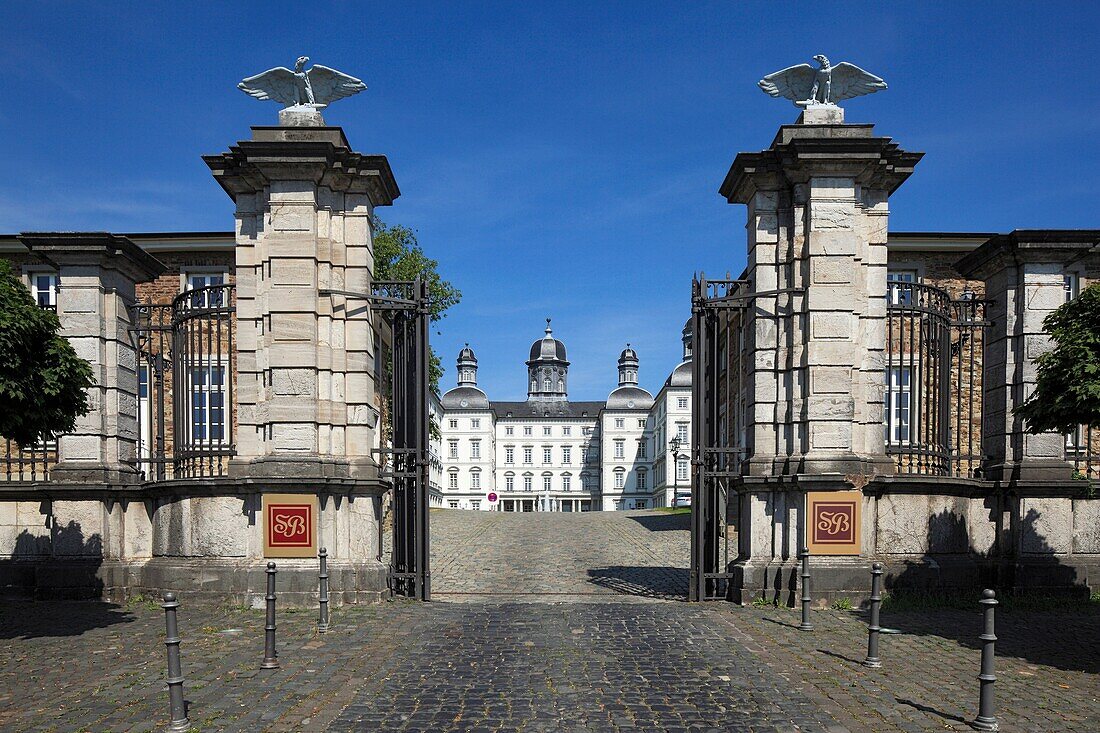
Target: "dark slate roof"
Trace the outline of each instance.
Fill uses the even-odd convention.
[[[621,386],[611,392],[606,403],[607,410],[647,410],[652,407],[654,399],[648,391],[636,386]]]
[[[674,369],[665,383],[665,386],[677,387],[692,386],[692,365],[691,361],[684,361]]]
[[[491,408],[498,419],[505,417],[511,412],[513,418],[544,418],[548,416],[552,418],[580,418],[586,411],[588,417],[595,418],[604,407],[606,403],[597,401],[568,401],[532,400],[520,402],[505,402],[491,401]]]
[[[456,410],[469,409],[489,409],[489,400],[482,390],[474,386],[464,386],[451,389],[441,397],[442,408]],[[461,405],[462,401],[466,401],[467,405]]]
[[[549,360],[566,361],[567,358],[565,346],[562,341],[552,338],[549,334],[545,337],[537,340],[532,344],[530,351],[530,361],[545,360]]]

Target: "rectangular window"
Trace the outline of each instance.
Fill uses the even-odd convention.
[[[32,295],[40,308],[56,308],[57,302],[57,294],[59,282],[58,275],[53,273],[30,273],[29,277]]]
[[[471,489],[480,489],[481,484],[480,479],[480,472],[473,472],[471,475]]]
[[[480,501],[478,500],[471,500],[470,505],[472,510],[480,510]]]
[[[620,459],[625,457],[625,441],[620,439],[614,440],[614,458]]]
[[[643,439],[638,441],[638,456],[641,460],[647,458],[647,442]]]
[[[192,429],[191,438],[196,441],[209,442],[223,441],[225,434],[225,424],[226,370],[224,366],[207,365],[191,368],[191,423]]]
[[[614,424],[616,429],[624,429],[624,418],[615,418]]]
[[[886,409],[887,433],[887,439],[889,443],[898,444],[905,444],[911,441],[912,396],[910,385],[910,367],[893,367],[887,371]]]
[[[562,446],[562,456],[563,464],[568,465],[571,463],[571,446]]]
[[[506,426],[505,429],[505,434],[509,436],[513,435],[514,431],[512,426]]]
[[[588,436],[592,435],[593,431],[593,427],[584,427],[582,432],[584,436]]]
[[[567,492],[571,490],[571,476],[562,476],[562,490]]]
[[[1079,276],[1073,273],[1064,275],[1064,280],[1065,302],[1069,302],[1079,295]]]
[[[450,419],[449,422],[449,428],[452,429],[457,429],[458,425],[458,423],[457,419]]]
[[[510,492],[514,490],[514,476],[507,476],[505,479],[505,483],[506,491]]]
[[[524,491],[529,492],[533,490],[532,481],[532,476],[524,476]]]
[[[677,399],[677,409],[684,410],[688,409],[689,402],[687,397],[681,397]]]
[[[615,473],[615,488],[620,489],[624,488],[625,482],[625,472],[620,470]]]
[[[471,440],[471,459],[480,459],[480,440]]]
[[[543,487],[544,492],[550,492],[551,488],[552,476],[544,476]]]
[[[196,308],[212,308],[222,306],[224,290],[215,286],[225,285],[226,279],[225,273],[187,273],[185,283],[185,290],[190,291],[211,288],[194,294],[191,298],[191,307]]]
[[[677,431],[676,436],[682,444],[686,443],[689,439],[688,434],[688,427],[687,423],[677,423]]]
[[[917,280],[916,270],[890,270],[887,274],[887,293],[888,303],[895,305],[907,306],[913,304],[913,290],[912,286]]]
[[[642,510],[647,508],[647,501],[643,500],[636,500],[634,503],[634,508],[638,510]]]
[[[454,459],[458,459],[458,440],[448,440],[448,454],[450,458]]]
[[[524,447],[523,451],[524,455],[524,464],[528,465],[532,464],[533,459],[532,456],[532,447]]]
[[[689,465],[686,458],[681,458],[677,460],[676,475],[678,481],[685,481],[688,479]]]
[[[566,425],[562,427],[562,435],[565,436],[570,436],[571,434],[571,426]]]
[[[551,436],[552,434],[552,427],[550,426],[544,426],[543,428],[543,432],[544,436]]]
[[[459,508],[459,501],[457,500],[449,500],[448,505],[449,503],[449,508],[455,509]]]
[[[514,447],[508,445],[505,449],[505,464],[514,464]]]
[[[543,447],[543,464],[546,465],[550,464],[552,461],[552,449],[549,447]]]
[[[455,471],[449,474],[449,489],[458,489],[458,475]]]
[[[471,421],[471,429],[475,430],[480,429],[480,418],[472,418]]]
[[[532,435],[532,427],[530,426],[524,426],[523,431],[524,436],[528,436]]]
[[[638,428],[643,430],[646,426],[646,419],[638,419]]]
[[[647,474],[643,471],[639,471],[637,474],[637,490],[645,490],[647,487]]]

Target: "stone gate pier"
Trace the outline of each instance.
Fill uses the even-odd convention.
[[[5,238],[3,255],[17,264],[42,306],[55,308],[65,335],[95,370],[97,386],[89,393],[90,412],[73,433],[42,447],[6,443],[0,492],[0,589],[9,596],[110,598],[169,590],[247,603],[263,598],[266,562],[278,562],[278,594],[290,603],[314,603],[317,584],[317,549],[327,547],[334,602],[377,601],[387,590],[387,573],[381,561],[382,498],[389,484],[381,474],[383,359],[391,333],[369,302],[342,294],[370,292],[374,267],[371,219],[375,207],[390,205],[400,193],[385,156],[355,153],[340,127],[324,126],[318,114],[315,126],[253,127],[251,137],[203,160],[236,206],[233,235],[165,235],[156,240],[105,233],[27,233]]]
[[[801,116],[795,124],[781,126],[767,150],[738,153],[719,191],[728,202],[747,207],[747,268],[736,281],[697,281],[696,314],[696,428],[695,477],[706,512],[719,513],[724,498],[738,540],[725,559],[715,534],[699,544],[703,568],[709,561],[716,579],[706,592],[744,601],[762,597],[794,602],[799,549],[810,547],[813,595],[818,602],[868,596],[871,561],[885,562],[888,588],[938,590],[990,587],[1083,593],[1100,583],[1100,434],[1086,425],[1075,435],[1028,434],[1012,410],[1034,390],[1037,357],[1050,347],[1041,325],[1046,315],[1100,277],[1100,231],[1018,230],[1007,234],[893,233],[888,225],[891,199],[917,169],[923,153],[911,152],[866,124],[846,124],[838,107],[832,116]],[[831,534],[820,529],[831,522],[846,527]]]

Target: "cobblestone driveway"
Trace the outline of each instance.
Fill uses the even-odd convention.
[[[516,513],[437,510],[431,512],[433,593],[443,600],[546,600],[625,601],[655,599],[686,600],[689,556],[689,515],[647,511],[571,513]]]

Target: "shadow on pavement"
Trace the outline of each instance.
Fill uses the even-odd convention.
[[[679,514],[651,514],[629,515],[630,519],[640,524],[649,531],[689,531],[691,518],[690,512]]]
[[[101,602],[29,602],[1,601],[0,606],[0,639],[29,639],[45,637],[78,636],[89,630],[127,623],[135,620],[135,615],[116,604]]]
[[[687,600],[688,569],[678,567],[632,566],[612,566],[587,569],[589,583],[626,595],[667,600]]]

